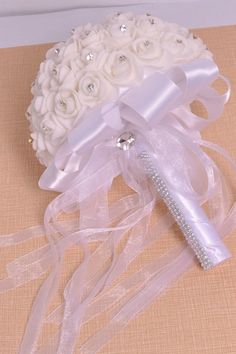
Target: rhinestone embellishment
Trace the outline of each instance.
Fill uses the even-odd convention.
[[[119,55],[119,62],[123,63],[124,62],[128,59],[127,58],[125,55],[121,55],[120,57]]]
[[[95,85],[92,83],[90,83],[87,87],[87,89],[90,95],[91,94],[93,93],[95,89]]]
[[[150,155],[144,150],[138,157],[144,162],[145,169],[148,175],[152,181],[156,189],[180,228],[187,242],[197,257],[202,267],[206,270],[210,268],[213,265],[202,245],[194,233],[190,225],[186,221],[183,213],[169,191],[167,186],[165,182],[158,172],[156,168],[152,164]]]
[[[127,30],[127,26],[124,24],[123,23],[120,27],[120,31],[122,32],[126,32]]]
[[[88,61],[92,61],[94,58],[94,54],[91,52],[89,52],[86,56],[86,60]]]
[[[135,137],[133,133],[129,132],[124,132],[117,138],[116,145],[120,150],[127,151],[135,144]]]
[[[66,106],[66,102],[64,100],[60,100],[59,102],[60,106],[65,108]]]
[[[146,48],[150,46],[150,41],[149,40],[145,40],[144,43],[144,45]]]
[[[60,51],[59,47],[58,49],[57,47],[54,52],[55,52],[56,55],[59,55]]]
[[[50,133],[51,131],[51,129],[44,125],[43,124],[42,128],[44,132],[46,135]]]
[[[149,19],[150,24],[153,25],[155,24],[155,20],[152,18],[153,19]]]

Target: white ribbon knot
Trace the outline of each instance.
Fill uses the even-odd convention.
[[[174,68],[165,73],[157,72],[146,78],[140,85],[130,89],[123,94],[116,102],[110,102],[87,113],[82,122],[77,124],[68,135],[67,139],[59,149],[53,161],[48,167],[40,179],[39,184],[40,188],[45,189],[49,189],[61,192],[67,190],[84,165],[84,161],[88,159],[94,147],[115,136],[124,130],[127,124],[131,125],[134,129],[141,128],[143,132],[156,128],[164,118],[168,120],[169,124],[176,127],[180,121],[194,133],[206,126],[221,115],[225,103],[229,96],[229,89],[225,95],[221,95],[210,86],[219,76],[218,68],[213,61],[206,59],[201,59]],[[208,113],[208,118],[207,120],[193,114],[186,107],[192,100],[198,100],[204,105]],[[172,117],[170,120],[170,113],[172,113]],[[174,119],[174,114],[178,119]]]

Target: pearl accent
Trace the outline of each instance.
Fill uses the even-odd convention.
[[[151,156],[145,151],[142,151],[138,157],[143,161],[145,169],[149,177],[152,181],[157,191],[160,195],[180,228],[187,242],[197,257],[202,267],[206,270],[212,267],[213,265],[200,241],[198,239],[194,233],[191,227],[186,220],[183,213],[174,199],[174,196],[170,192],[164,180],[154,166],[151,160]]]
[[[54,52],[55,52],[56,55],[59,55],[60,51],[59,47],[58,49],[57,47]]]

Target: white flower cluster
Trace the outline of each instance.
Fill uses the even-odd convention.
[[[89,24],[76,28],[68,40],[57,44],[47,52],[45,61],[41,63],[37,77],[32,86],[32,93],[34,97],[27,111],[27,117],[30,122],[32,145],[40,162],[47,166],[66,137],[68,132],[82,119],[86,110],[106,101],[118,97],[122,88],[134,86],[143,79],[145,73],[160,70],[164,71],[175,64],[191,61],[196,58],[203,57],[212,58],[211,54],[201,40],[186,29],[174,24],[165,22],[148,14],[144,15],[134,15],[130,13],[118,13],[109,17],[103,25],[95,25]]]

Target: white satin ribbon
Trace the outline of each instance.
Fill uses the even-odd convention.
[[[183,66],[177,67],[166,73],[157,73],[147,78],[142,84],[127,91],[121,96],[118,102],[112,102],[89,113],[80,125],[74,128],[56,155],[54,160],[42,176],[39,183],[41,188],[63,192],[50,203],[45,213],[44,226],[32,228],[16,235],[4,236],[2,246],[18,243],[45,232],[49,244],[8,264],[8,277],[0,283],[0,291],[5,291],[25,283],[47,272],[50,266],[51,272],[40,289],[34,303],[20,348],[19,354],[72,354],[82,325],[107,310],[108,323],[81,346],[80,351],[85,354],[96,354],[106,342],[151,302],[162,294],[163,290],[194,263],[194,255],[187,246],[168,251],[161,259],[154,259],[129,277],[112,287],[113,281],[124,272],[140,253],[155,243],[158,238],[172,226],[173,220],[168,214],[155,222],[151,221],[151,215],[160,198],[154,193],[137,158],[137,150],[144,141],[163,174],[171,184],[173,192],[180,193],[182,198],[201,205],[208,203],[212,222],[218,233],[222,236],[230,232],[236,225],[236,208],[234,204],[231,209],[222,175],[214,161],[202,150],[201,145],[216,150],[225,156],[235,169],[235,164],[223,150],[201,139],[201,130],[219,117],[229,96],[230,88],[224,95],[220,95],[210,85],[219,76],[218,69],[214,62],[206,60],[198,60]],[[58,287],[61,268],[64,252],[74,245],[79,245],[82,252],[82,260],[67,284],[64,293],[64,302],[48,315],[47,308]],[[114,179],[121,174],[125,182],[132,190],[132,194],[115,202],[108,203],[108,194]],[[133,129],[137,138],[135,148],[124,153],[116,147],[116,137],[126,129]],[[38,339],[44,322],[56,323],[59,327],[54,336],[41,348],[37,348]],[[208,111],[208,119],[195,115],[186,107],[193,100],[200,100]],[[63,213],[73,213],[72,220],[62,222],[58,217]],[[125,242],[120,253],[120,245],[126,238]],[[90,244],[97,245],[95,250],[90,248]],[[126,240],[128,231],[131,235]]]

